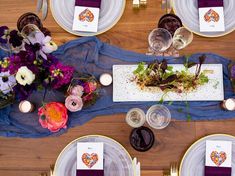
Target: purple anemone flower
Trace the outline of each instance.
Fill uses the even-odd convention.
[[[7,42],[7,34],[9,30],[10,29],[6,26],[1,26],[0,29],[0,43],[6,44]]]

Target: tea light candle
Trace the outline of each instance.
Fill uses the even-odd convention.
[[[235,111],[235,99],[231,98],[228,99],[223,101],[222,105],[224,109],[231,111]]]
[[[19,110],[23,113],[28,113],[33,111],[34,110],[34,106],[31,102],[24,100],[25,101],[21,101],[19,105]]]
[[[101,75],[99,80],[102,85],[105,86],[109,86],[112,82],[112,77],[109,73],[105,73]]]

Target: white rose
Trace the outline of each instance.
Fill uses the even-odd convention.
[[[25,66],[23,66],[19,68],[16,74],[16,79],[18,83],[24,86],[27,85],[25,84],[31,85],[35,79],[35,74]]]

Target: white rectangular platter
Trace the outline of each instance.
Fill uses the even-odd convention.
[[[181,93],[169,92],[165,95],[161,90],[157,89],[154,91],[148,91],[140,89],[136,82],[132,81],[134,76],[133,72],[137,67],[137,65],[113,65],[113,102],[149,101],[159,101],[163,98],[164,101],[220,101],[224,100],[223,76],[223,68],[222,64],[203,64],[201,70],[201,71],[206,70],[213,70],[213,73],[207,74],[208,78],[209,78],[209,82],[199,87],[195,90],[191,92],[185,93]],[[184,64],[168,64],[173,66],[173,70],[180,70],[184,69]],[[189,69],[190,72],[195,73],[196,66]]]

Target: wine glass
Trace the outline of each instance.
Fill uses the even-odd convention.
[[[192,42],[193,38],[193,33],[184,27],[180,27],[182,28],[178,28],[175,32],[173,38],[173,44],[172,42],[173,47],[177,50],[180,50],[184,48],[190,44]]]
[[[31,38],[35,38],[36,33],[41,32],[39,28],[34,24],[28,24],[24,26],[21,31],[22,36],[24,36],[26,38],[30,37]]]
[[[162,129],[168,126],[171,120],[171,114],[169,110],[166,106],[162,105],[154,105],[150,107],[147,112],[146,119],[147,122],[152,128],[157,129]]]
[[[153,55],[157,55],[165,51],[171,46],[172,42],[172,37],[171,33],[167,30],[162,28],[157,28],[152,31],[151,32],[148,37],[149,49],[150,53],[147,54]]]

